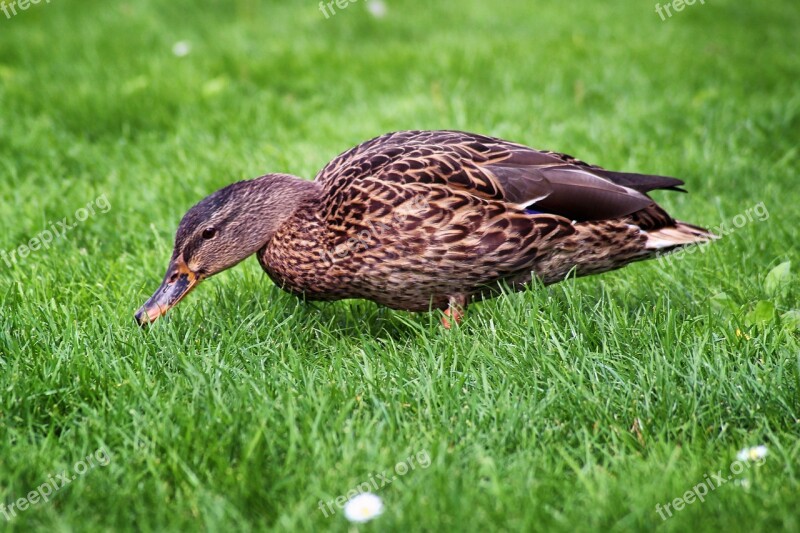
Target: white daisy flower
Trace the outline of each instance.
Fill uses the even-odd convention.
[[[175,56],[179,57],[183,57],[187,55],[191,52],[191,44],[187,41],[179,41],[174,44],[172,48],[172,52]]]
[[[383,504],[380,498],[376,495],[372,493],[362,493],[352,498],[345,504],[344,511],[345,516],[349,521],[362,523],[373,519],[380,515],[383,511]]]
[[[751,447],[740,450],[737,455],[737,459],[741,461],[756,461],[762,459],[766,457],[768,453],[768,449],[766,445],[758,445],[760,446]]]
[[[386,15],[387,11],[387,5],[381,0],[369,0],[367,5],[369,11],[374,17],[378,18],[382,18]]]

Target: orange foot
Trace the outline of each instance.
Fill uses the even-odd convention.
[[[453,327],[448,317],[452,318],[454,323],[458,324],[462,321],[463,317],[463,313],[457,309],[449,308],[444,311],[444,315],[441,319],[441,322],[444,328],[449,330]]]
[[[460,324],[464,316],[464,312],[463,310],[466,304],[466,300],[462,295],[457,297],[451,297],[448,308],[444,311],[444,315],[441,319],[441,322],[444,328],[450,330],[453,326],[453,324]],[[451,324],[450,317],[453,321]]]

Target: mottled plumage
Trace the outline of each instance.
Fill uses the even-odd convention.
[[[209,275],[192,255],[205,239],[188,237],[212,226],[230,235],[228,260],[214,263],[228,267],[256,251],[260,264],[276,284],[290,292],[316,301],[363,297],[393,308],[417,311],[465,306],[471,300],[493,294],[502,282],[519,289],[536,277],[546,283],[558,282],[573,271],[578,275],[601,273],[684,245],[706,241],[714,237],[707,230],[674,220],[646,194],[654,189],[677,189],[684,182],[670,177],[612,172],[559,153],[537,150],[499,139],[457,131],[405,131],[381,135],[342,154],[325,166],[311,183],[286,175],[270,175],[224,188],[189,210],[179,229],[173,261],[182,259],[199,280]],[[149,318],[166,311],[159,305]]]

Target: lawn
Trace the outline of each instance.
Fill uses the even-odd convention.
[[[659,16],[653,2],[532,2],[356,1],[326,18],[316,2],[188,1],[15,0],[16,15],[0,14],[0,498],[0,529],[11,531],[355,531],[713,531],[800,530],[800,303],[798,144],[800,137],[800,9],[795,1],[707,0]],[[690,194],[655,193],[675,217],[720,231],[725,238],[690,254],[636,264],[616,272],[528,290],[472,306],[462,327],[442,330],[437,315],[389,311],[368,301],[306,304],[274,287],[253,258],[205,283],[168,316],[145,331],[134,325],[133,313],[160,283],[180,217],[196,201],[228,183],[274,171],[309,177],[340,152],[378,134],[399,129],[463,129],[560,151],[609,168],[676,176],[686,180]],[[353,488],[364,484],[383,499],[384,514],[361,527],[347,522],[339,505]],[[759,461],[737,461],[740,449],[765,444],[768,455]]]

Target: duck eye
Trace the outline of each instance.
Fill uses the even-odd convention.
[[[212,228],[207,228],[203,230],[202,234],[202,238],[208,240],[214,238],[217,232],[216,228],[210,227]]]

